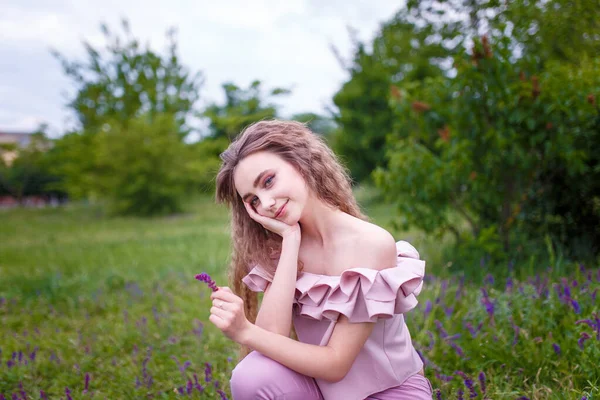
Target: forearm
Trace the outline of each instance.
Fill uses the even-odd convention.
[[[346,375],[347,371],[341,366],[335,350],[327,346],[320,346],[303,343],[281,335],[266,330],[256,325],[250,324],[247,331],[242,340],[242,344],[247,346],[291,369],[297,372],[307,376],[332,382],[336,382],[342,379]]]
[[[297,269],[299,245],[299,238],[293,237],[282,240],[282,249],[279,261],[272,283],[270,284],[268,292],[264,294],[261,306],[256,319],[256,325],[274,333],[286,336],[290,335],[292,316],[292,309],[295,292],[295,287],[297,275]]]

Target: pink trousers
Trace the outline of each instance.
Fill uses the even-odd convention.
[[[316,382],[313,378],[300,374],[255,351],[247,356],[237,365],[233,371],[230,383],[233,400],[248,400],[252,399],[269,400],[324,400]],[[415,374],[401,385],[370,395],[367,400],[432,400],[433,392],[432,387],[428,379],[419,374]]]

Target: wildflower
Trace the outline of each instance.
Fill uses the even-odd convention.
[[[221,390],[217,390],[217,393],[220,395],[221,399],[222,400],[228,400],[228,399],[225,392]]]
[[[425,309],[424,311],[426,317],[432,310],[432,304],[430,300],[427,300]]]
[[[558,355],[562,354],[561,353],[561,349],[560,346],[556,343],[552,343],[554,344],[552,345],[555,353]]]
[[[440,389],[436,389],[435,394],[436,392],[436,399],[438,400],[442,400],[441,393]]]
[[[468,388],[470,393],[469,397],[472,398],[474,398],[478,396],[478,394],[476,390],[475,389],[473,382],[470,378],[466,378],[468,379],[464,379],[464,383],[467,388]]]
[[[85,381],[84,390],[83,394],[88,393],[89,389],[90,376],[89,373],[86,373],[85,376]]]
[[[195,275],[195,279],[207,283],[213,292],[218,290],[218,288],[216,284],[212,279],[207,273],[200,273],[202,274]]]
[[[449,335],[448,334],[443,327],[442,323],[438,320],[435,320],[434,322],[437,328],[440,333],[440,337],[445,338]]]
[[[576,314],[580,314],[581,313],[581,309],[579,304],[576,300],[572,299],[571,300],[571,304]]]
[[[65,389],[65,395],[66,393],[67,400],[73,400],[72,398],[70,389],[67,386]]]
[[[210,363],[206,362],[205,365],[205,382],[211,382],[212,378],[212,366]]]
[[[461,389],[459,389],[457,395],[457,400],[464,400],[464,391]]]
[[[586,332],[582,332],[581,335],[580,339],[578,341],[578,345],[583,351],[585,341],[591,338],[591,336]]]
[[[478,376],[482,393],[485,395],[486,391],[486,377],[484,372],[482,371],[481,371]]]

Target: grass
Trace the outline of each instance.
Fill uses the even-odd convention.
[[[206,271],[221,285],[225,284],[229,250],[228,216],[224,207],[215,205],[210,197],[190,200],[187,214],[155,219],[105,218],[100,207],[77,205],[54,209],[0,211],[0,394],[9,399],[23,391],[27,398],[105,398],[109,399],[178,398],[177,389],[196,398],[219,398],[218,390],[229,397],[228,378],[235,363],[236,347],[208,322],[209,288],[192,278],[195,274]],[[531,399],[561,399],[600,398],[600,340],[596,337],[600,324],[593,317],[599,313],[597,295],[600,277],[597,266],[560,265],[536,276],[499,282],[489,275],[484,282],[458,278],[441,279],[441,243],[432,243],[420,232],[397,232],[392,222],[393,209],[362,192],[356,193],[373,221],[389,229],[397,238],[411,241],[428,262],[428,277],[418,309],[406,316],[416,346],[427,361],[427,374],[444,399],[457,399],[462,389],[468,399],[470,385],[480,398],[515,399],[525,396]],[[486,376],[484,386],[478,378],[481,372]],[[582,347],[577,342],[587,334]]]

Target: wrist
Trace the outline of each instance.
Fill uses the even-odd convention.
[[[241,345],[250,347],[251,343],[253,342],[252,338],[254,337],[256,330],[259,327],[254,324],[253,324],[248,321],[247,324],[246,328],[245,328],[240,336],[240,338],[239,342]]]
[[[292,229],[288,230],[282,234],[282,245],[287,242],[288,243],[292,243],[297,244],[299,245],[301,238],[301,234],[300,229]]]

